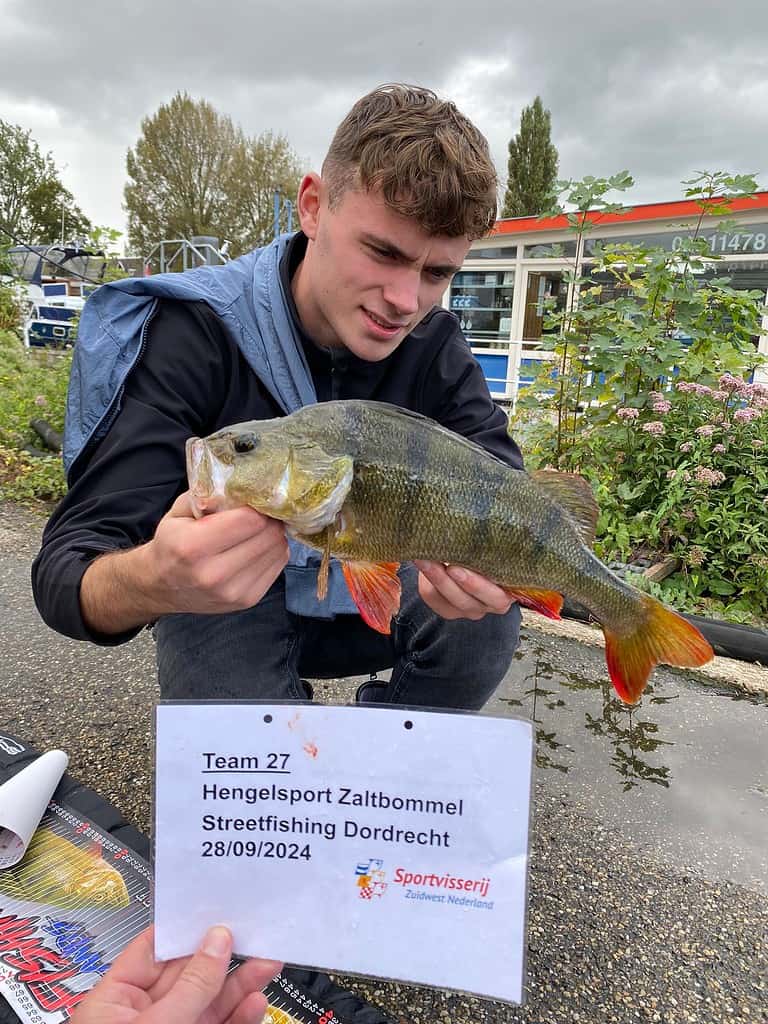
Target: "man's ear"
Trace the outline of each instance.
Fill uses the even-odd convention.
[[[302,231],[310,240],[315,240],[317,234],[320,211],[323,199],[323,181],[317,173],[312,172],[304,176],[299,187],[296,206]]]

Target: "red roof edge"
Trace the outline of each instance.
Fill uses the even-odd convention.
[[[597,211],[589,211],[586,218],[593,224],[606,225],[624,223],[631,224],[645,221],[696,216],[702,211],[698,203],[692,200],[682,200],[670,202],[639,205],[619,213],[610,213],[604,214]],[[541,219],[535,216],[513,218],[497,220],[487,237],[559,230],[567,229],[569,225],[567,215],[562,215]],[[768,192],[759,192],[750,197],[730,200],[730,211],[737,212],[764,209],[768,209]]]

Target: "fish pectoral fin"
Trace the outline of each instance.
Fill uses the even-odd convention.
[[[590,485],[584,477],[574,473],[566,473],[553,470],[537,470],[530,474],[533,481],[553,501],[567,512],[577,529],[585,544],[592,548],[595,538],[599,509]]]
[[[323,601],[327,597],[328,589],[328,582],[331,554],[331,531],[327,527],[325,533],[325,543],[323,549],[321,563],[318,574],[317,593],[318,600]]]
[[[505,593],[523,606],[529,608],[549,618],[559,620],[563,601],[562,595],[558,592],[535,588],[504,587]]]
[[[387,635],[391,632],[390,623],[393,616],[400,610],[401,586],[397,571],[400,563],[378,563],[347,561],[342,562],[344,576],[348,587],[364,621],[372,628]]]

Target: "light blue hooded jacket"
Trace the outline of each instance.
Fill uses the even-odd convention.
[[[150,323],[160,298],[206,302],[218,317],[256,375],[286,414],[317,401],[314,385],[280,279],[279,266],[291,236],[285,234],[270,244],[219,267],[202,267],[184,273],[156,275],[104,284],[86,302],[80,321],[69,386],[63,446],[64,465],[70,484],[77,478],[78,461],[85,450],[102,439],[121,408],[126,379],[143,352]],[[289,610],[300,615],[323,618],[358,612],[344,581],[339,563],[332,560],[327,599],[321,602],[315,598],[320,555],[291,539],[291,558],[286,570],[286,602]]]

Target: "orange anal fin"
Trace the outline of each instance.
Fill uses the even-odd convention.
[[[504,589],[507,594],[521,605],[536,611],[546,617],[558,620],[562,617],[560,613],[564,599],[560,593],[537,588],[517,588],[505,587]]]
[[[618,695],[626,703],[635,704],[640,698],[654,666],[661,663],[682,667],[698,667],[710,661],[714,653],[709,643],[692,624],[648,595],[642,595],[642,608],[637,625],[631,632],[619,634],[604,627],[606,646],[606,660],[610,677]]]
[[[384,634],[390,634],[390,619],[400,610],[401,586],[397,571],[400,563],[378,563],[345,561],[341,564],[347,585],[364,621],[372,628]]]

